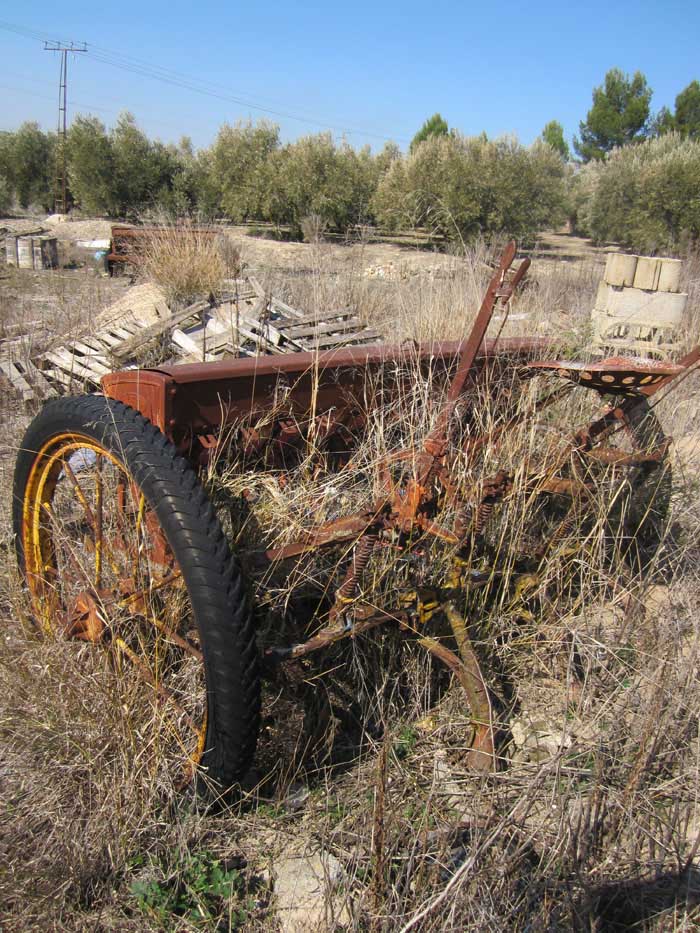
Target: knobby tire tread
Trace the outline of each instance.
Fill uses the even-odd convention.
[[[59,398],[48,402],[27,429],[16,463],[13,494],[13,523],[19,566],[25,568],[22,535],[23,505],[27,483],[37,452],[54,436],[75,431],[93,438],[121,460],[154,510],[185,579],[203,651],[208,700],[207,735],[201,769],[206,785],[210,782],[225,790],[241,779],[252,762],[256,746],[260,715],[260,676],[251,605],[239,565],[229,548],[228,542],[213,507],[192,468],[160,430],[131,407],[101,396]]]

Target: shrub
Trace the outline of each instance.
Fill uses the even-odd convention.
[[[9,210],[12,205],[12,197],[10,188],[6,179],[0,174],[0,215],[2,215],[9,211]]]
[[[700,141],[681,138],[677,133],[669,133],[657,139],[647,141],[637,146],[617,149],[589,178],[590,190],[582,199],[588,203],[580,207],[590,234],[599,240],[613,240],[642,252],[677,249],[685,240],[698,240],[700,234]]]
[[[568,186],[569,218],[573,232],[579,235],[589,237],[593,236],[591,211],[593,203],[594,194],[601,174],[606,164],[596,160],[583,165],[576,173],[571,176]]]
[[[131,114],[123,113],[119,118],[115,127],[108,133],[104,125],[96,118],[77,116],[72,124],[68,139],[68,172],[71,194],[76,203],[87,212],[115,216],[131,214],[156,206],[179,213],[187,213],[193,205],[187,185],[182,185],[181,177],[186,169],[186,154],[177,148],[151,140],[140,130]]]
[[[315,215],[329,228],[342,231],[370,219],[370,205],[377,181],[378,167],[368,147],[357,151],[346,143],[336,146],[330,133],[321,133],[300,139],[276,153],[271,161],[271,172],[265,207],[266,218],[277,224],[289,224],[297,237],[302,235],[301,223],[304,218]]]
[[[174,226],[164,225],[154,229],[145,243],[139,257],[143,274],[162,288],[171,305],[184,304],[198,298],[220,293],[224,277],[237,274],[240,268],[240,256],[227,241],[224,249],[215,229],[197,226],[188,221]]]
[[[117,209],[116,193],[114,189],[114,157],[112,143],[104,125],[97,118],[77,116],[73,122],[68,137],[68,172],[71,193],[75,202],[86,212],[97,214],[114,214]]]
[[[538,142],[528,149],[520,145],[515,139],[506,137],[491,141],[484,136],[468,138],[454,133],[448,137],[427,138],[406,160],[395,160],[381,180],[373,203],[378,219],[387,228],[426,226],[449,238],[472,239],[481,234],[504,234],[528,240],[541,228],[555,223],[563,216],[565,168],[559,156],[546,143]]]
[[[212,185],[217,194],[217,199],[223,213],[235,222],[265,219],[263,206],[268,189],[270,177],[271,157],[279,149],[279,127],[264,121],[254,125],[250,122],[222,126],[209,153],[208,166]]]
[[[36,122],[24,122],[17,131],[0,133],[0,174],[4,177],[6,185],[14,199],[24,208],[35,206],[49,210],[53,201],[53,183],[55,168],[55,134],[43,133]]]

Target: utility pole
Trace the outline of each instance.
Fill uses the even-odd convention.
[[[66,213],[67,207],[67,104],[67,59],[68,53],[87,52],[87,45],[83,43],[78,45],[72,42],[68,45],[57,43],[51,44],[45,41],[44,50],[61,52],[61,63],[59,85],[59,98],[57,136],[56,167],[54,185],[54,207],[55,213]]]

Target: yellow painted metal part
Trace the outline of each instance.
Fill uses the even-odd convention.
[[[68,458],[77,451],[89,451],[113,464],[135,491],[138,487],[126,467],[116,456],[92,438],[75,432],[53,436],[37,453],[28,478],[23,504],[22,542],[27,583],[34,612],[41,629],[48,634],[57,634],[55,615],[59,601],[59,588],[49,581],[58,572],[54,562],[50,535],[45,526],[46,516],[52,517],[52,501],[57,482]],[[200,724],[190,723],[197,738],[195,751],[184,749],[193,773],[205,750],[207,726],[206,708]],[[110,643],[140,668],[146,663],[119,637],[113,637]],[[105,552],[100,541],[95,541],[95,566],[96,584],[100,580]],[[146,508],[145,496],[139,491],[136,531],[143,525]],[[86,513],[90,513],[90,507],[79,487],[74,487],[76,495]],[[96,508],[102,508],[102,484],[96,484]],[[182,579],[179,569],[159,586]],[[157,675],[152,674],[154,691],[160,691]],[[129,597],[115,601],[119,606],[129,602]],[[157,631],[162,628],[151,618]]]

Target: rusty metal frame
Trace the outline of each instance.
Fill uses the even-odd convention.
[[[458,502],[459,495],[452,485],[447,443],[455,408],[489,366],[515,367],[521,381],[545,372],[602,393],[621,392],[629,395],[617,408],[606,408],[598,419],[574,436],[562,456],[578,452],[607,464],[626,465],[661,461],[667,449],[628,454],[597,447],[601,441],[626,423],[629,411],[641,395],[650,397],[684,375],[700,360],[700,347],[696,347],[675,366],[615,359],[589,365],[532,360],[554,346],[548,338],[489,338],[485,336],[496,306],[506,308],[528,269],[529,259],[510,272],[516,251],[513,242],[505,250],[491,280],[468,339],[456,342],[437,342],[416,347],[383,345],[345,348],[318,353],[297,353],[279,357],[261,357],[112,373],[101,380],[105,394],[135,408],[156,425],[198,466],[217,454],[218,439],[235,427],[243,450],[254,456],[273,444],[281,457],[311,434],[323,444],[352,433],[365,422],[369,402],[364,395],[368,377],[390,364],[415,364],[422,370],[441,374],[449,384],[433,429],[419,448],[400,451],[385,459],[383,491],[370,510],[311,527],[294,541],[266,552],[268,562],[285,561],[320,548],[348,545],[349,556],[324,627],[305,643],[269,650],[271,660],[295,659],[388,621],[411,628],[410,613],[378,611],[360,599],[361,576],[373,552],[382,541],[409,538],[414,531],[458,545],[469,531],[458,514],[452,528],[434,522],[438,500]],[[466,689],[477,727],[471,763],[480,768],[496,767],[493,717],[488,704],[488,694],[464,623],[451,600],[441,607],[454,632],[458,654],[425,635],[419,641],[453,670]],[[512,488],[513,478],[501,471],[482,481],[473,514],[477,529],[496,502],[505,498]],[[590,479],[560,477],[555,468],[536,482],[536,491],[567,495],[580,502],[590,494]],[[463,452],[472,459],[485,444],[500,442],[519,419],[511,418],[489,431],[468,439]],[[412,465],[400,483],[392,481],[389,465],[404,460]],[[563,396],[561,385],[538,402],[538,412]]]

